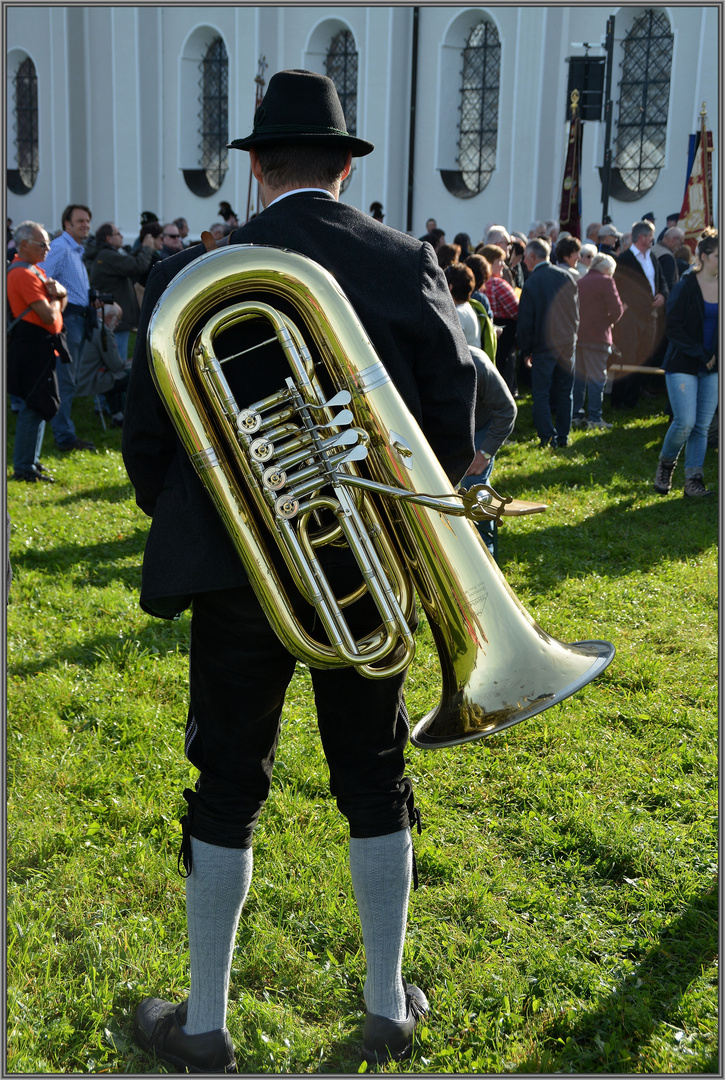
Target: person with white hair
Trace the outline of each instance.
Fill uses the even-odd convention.
[[[58,358],[70,361],[70,356],[61,339],[68,295],[64,285],[48,276],[38,264],[42,263],[50,246],[47,232],[41,224],[33,221],[24,221],[14,229],[15,256],[7,271],[6,286],[10,318],[7,342],[7,389],[19,402],[13,450],[14,480],[35,483],[40,482],[53,483],[53,477],[39,460],[46,425],[57,413],[59,406],[59,391],[56,371]]]
[[[624,307],[613,279],[617,263],[614,258],[604,253],[595,253],[588,272],[578,282],[580,323],[575,356],[575,373],[573,391],[573,427],[589,429],[609,429],[613,426],[603,420],[602,411],[607,362],[612,348],[612,325],[622,317]],[[588,400],[587,415],[584,408],[585,395]]]
[[[657,258],[670,290],[672,289],[679,279],[680,275],[676,257],[677,252],[684,242],[685,234],[683,230],[677,227],[672,227],[666,230],[661,240],[654,245],[652,252]]]
[[[91,337],[84,342],[78,364],[76,396],[105,396],[111,415],[113,427],[122,427],[125,392],[128,386],[132,362],[119,349],[115,333],[123,314],[121,306],[116,302],[103,305],[103,325],[96,327]]]
[[[597,248],[596,244],[589,242],[582,243],[582,245],[576,267],[580,277],[587,273],[591,266],[592,261],[597,252]]]
[[[550,243],[552,250],[555,248],[559,235],[560,231],[559,223],[552,220],[544,221],[545,231],[542,237]]]
[[[511,240],[510,234],[504,226],[495,224],[488,227],[485,233],[483,243],[486,245],[494,245],[501,246],[506,251]]]

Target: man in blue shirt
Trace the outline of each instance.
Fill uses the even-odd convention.
[[[76,387],[76,373],[81,350],[89,319],[89,278],[83,259],[83,244],[90,231],[91,211],[84,205],[70,204],[62,213],[62,225],[63,231],[51,244],[50,250],[42,266],[47,275],[59,281],[67,289],[68,301],[64,314],[64,323],[68,348],[73,363],[58,365],[57,374],[60,396],[60,407],[51,424],[57,448],[62,452],[95,448],[93,443],[78,438],[71,416],[71,409]]]

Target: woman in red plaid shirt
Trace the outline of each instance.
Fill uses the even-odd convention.
[[[491,275],[486,282],[483,290],[490,303],[494,323],[504,327],[498,342],[496,358],[496,365],[513,396],[518,397],[516,375],[516,341],[515,330],[518,313],[518,297],[516,291],[502,276],[506,252],[499,245],[486,245],[477,250],[490,264]]]
[[[506,255],[503,249],[496,245],[487,245],[478,251],[489,262],[491,269],[491,276],[485,285],[484,291],[491,305],[494,321],[499,322],[506,319],[516,319],[518,314],[518,298],[513,288],[502,276],[502,269]]]

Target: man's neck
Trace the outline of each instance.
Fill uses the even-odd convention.
[[[327,188],[290,185],[282,188],[266,189],[262,194],[266,197],[266,201],[263,197],[265,208],[285,197],[294,194],[303,192],[324,194],[337,200],[339,195],[339,187],[335,190],[325,189]]]

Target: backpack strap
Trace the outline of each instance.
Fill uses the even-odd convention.
[[[42,274],[38,271],[34,265],[22,260],[15,260],[8,266],[6,274],[9,274],[12,270],[20,268],[29,268],[40,280],[44,280]],[[21,314],[13,319],[7,326],[6,334],[9,336],[14,328],[32,309],[32,305],[29,305]]]

